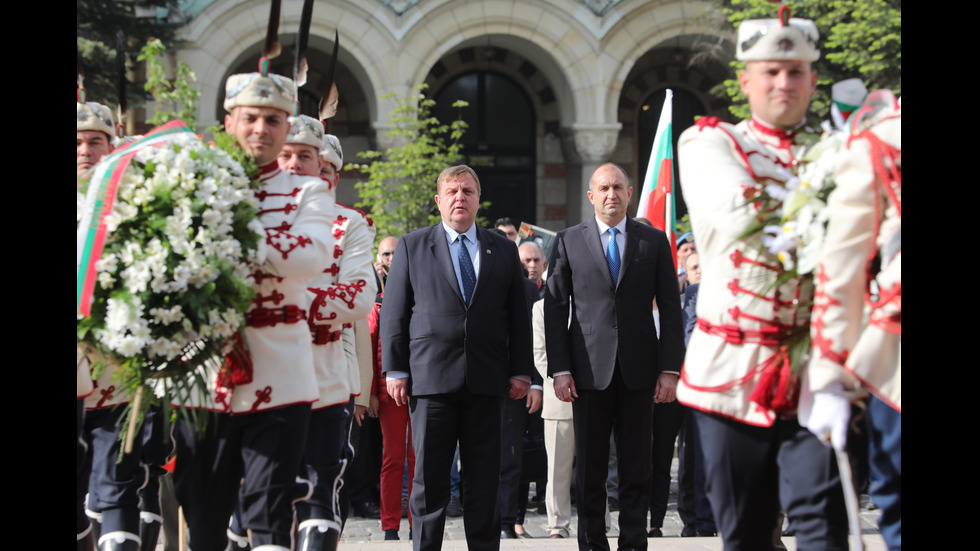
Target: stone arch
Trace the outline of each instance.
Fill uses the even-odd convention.
[[[267,2],[255,0],[243,2],[213,2],[181,30],[182,46],[177,59],[187,62],[198,76],[198,83],[202,92],[200,119],[205,126],[222,119],[223,78],[251,56],[257,56],[265,35],[269,7]],[[318,3],[314,10],[311,28],[310,48],[329,53],[336,28],[340,30],[340,61],[366,93],[363,108],[368,111],[368,120],[375,121],[379,110],[377,88],[387,80],[384,74],[386,60],[398,54],[397,42],[385,25],[371,25],[372,14],[355,3],[344,0],[339,7],[326,2]],[[286,49],[291,47],[299,21],[302,1],[286,0],[281,10],[280,41]]]

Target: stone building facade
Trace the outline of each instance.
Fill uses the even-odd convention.
[[[389,93],[408,94],[423,82],[443,110],[456,98],[470,101],[463,117],[471,124],[465,139],[467,162],[476,168],[484,184],[484,197],[493,203],[487,217],[508,216],[556,230],[579,222],[593,212],[585,196],[589,175],[599,163],[610,159],[624,166],[631,177],[636,202],[666,88],[674,90],[675,137],[700,114],[728,118],[727,103],[709,92],[731,74],[732,35],[724,29],[715,3],[692,0],[319,0],[315,3],[310,42],[310,77],[301,97],[304,112],[313,112],[336,30],[340,38],[338,80],[342,102],[338,116],[328,122],[328,131],[340,137],[349,161],[361,150],[386,148],[387,114],[395,105],[382,97]],[[229,74],[256,70],[268,17],[267,0],[197,0],[188,4],[190,20],[181,31],[182,46],[175,56],[195,70],[202,93],[199,121],[202,128],[222,120],[223,81]],[[291,74],[292,48],[300,16],[302,0],[283,0],[280,32],[285,53],[273,62],[273,71]],[[338,199],[349,204],[357,201],[353,185],[344,185]],[[345,183],[352,184],[358,175],[344,172]]]

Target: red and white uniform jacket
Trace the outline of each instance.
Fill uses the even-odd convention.
[[[331,214],[330,236],[332,247],[329,257],[320,267],[320,273],[308,281],[307,292],[310,303],[308,322],[312,338],[319,400],[315,405],[316,409],[348,403],[351,397],[360,393],[360,377],[358,373],[353,324],[366,319],[374,303],[377,289],[372,261],[372,250],[375,233],[373,222],[358,210],[335,204]]]
[[[703,273],[697,304],[698,326],[689,343],[677,393],[678,400],[691,407],[757,426],[770,426],[780,414],[750,399],[760,380],[788,370],[789,359],[782,345],[793,336],[800,337],[808,330],[810,309],[799,305],[811,303],[814,286],[806,279],[793,278],[774,288],[773,283],[784,270],[778,258],[762,248],[762,232],[741,238],[758,218],[757,207],[748,201],[768,184],[785,185],[802,144],[802,136],[773,129],[754,119],[733,125],[705,116],[693,127],[685,131],[680,139],[678,159],[684,197],[689,210]]]
[[[809,374],[809,384],[814,391],[822,390],[832,383],[841,382],[846,390],[867,389],[900,412],[901,404],[901,108],[893,104],[863,118],[861,110],[855,114],[857,121],[835,175],[837,186],[829,198],[830,219],[816,279],[817,291],[812,324],[813,357]],[[872,274],[872,263],[878,258],[881,270]],[[877,292],[872,294],[872,279]]]
[[[245,338],[251,360],[251,382],[235,382],[211,369],[207,408],[236,415],[297,404],[315,402],[318,398],[313,360],[313,348],[306,322],[309,305],[305,283],[332,259],[333,239],[331,235],[334,204],[327,182],[315,177],[294,175],[280,170],[275,162],[262,168],[261,180],[266,184],[257,194],[260,201],[260,219],[266,233],[260,247],[265,251],[265,262],[253,272],[256,295],[246,317]],[[192,397],[188,404],[192,407],[202,405]]]

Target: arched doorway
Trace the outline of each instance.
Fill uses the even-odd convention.
[[[490,201],[490,207],[482,213],[491,223],[498,218],[507,216],[519,221],[536,223],[535,132],[535,116],[533,104],[523,89],[512,79],[500,73],[484,70],[474,70],[456,76],[435,93],[437,119],[447,124],[461,115],[452,105],[456,100],[464,100],[470,105],[462,110],[462,118],[469,125],[463,137],[465,162],[475,169],[481,181],[482,201]]]

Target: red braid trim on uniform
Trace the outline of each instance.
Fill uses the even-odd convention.
[[[301,248],[313,242],[310,238],[300,235],[296,235],[277,229],[266,229],[266,243],[280,252],[284,260],[288,258],[288,253],[297,248]]]
[[[100,408],[104,407],[105,402],[112,399],[116,388],[114,385],[110,385],[108,388],[100,389],[101,396],[99,400],[96,405],[96,408]]]
[[[362,292],[366,284],[366,280],[360,279],[350,284],[336,283],[323,289],[315,288],[307,288],[315,297],[311,306],[311,314],[309,322],[312,330],[315,321],[328,321],[336,318],[337,314],[333,312],[326,316],[320,313],[320,309],[325,307],[328,301],[341,301],[350,309],[354,309],[355,305],[355,297]]]
[[[263,201],[269,197],[294,197],[298,195],[302,188],[294,188],[291,192],[285,193],[274,193],[262,190],[255,192],[255,196],[259,201]]]
[[[740,293],[747,294],[757,299],[772,303],[775,309],[795,307],[797,301],[793,300],[788,301],[780,300],[778,289],[774,292],[772,297],[761,294],[739,285],[740,280],[737,278],[729,282],[727,286],[734,296]]]
[[[747,257],[737,248],[729,257],[732,260],[734,267],[738,268],[742,263],[746,263],[760,267],[777,273],[782,271],[781,266],[765,263],[758,260],[754,260]]]
[[[259,216],[272,212],[277,212],[281,211],[285,214],[288,214],[293,211],[298,210],[299,206],[294,203],[288,203],[282,207],[277,208],[263,209],[259,210]]]
[[[277,160],[274,160],[258,168],[259,170],[258,179],[262,181],[267,181],[273,177],[279,174],[280,170]]]
[[[267,385],[265,388],[255,391],[256,398],[255,402],[251,405],[250,411],[254,412],[258,410],[259,406],[264,403],[270,403],[271,399],[272,387]]]
[[[683,370],[681,375],[686,386],[694,390],[704,392],[722,392],[746,384],[759,375],[759,380],[749,398],[764,408],[779,414],[787,413],[796,409],[799,396],[799,379],[793,372],[787,348],[783,343],[789,338],[809,328],[803,327],[788,330],[784,328],[766,327],[755,330],[743,329],[736,325],[727,325],[713,324],[699,317],[698,328],[706,333],[723,338],[726,343],[735,344],[751,343],[776,349],[774,353],[760,363],[750,369],[744,376],[720,385],[710,386],[695,385],[686,379]]]
[[[294,305],[287,305],[280,308],[258,308],[251,310],[246,313],[246,326],[257,328],[272,326],[273,327],[279,323],[292,324],[306,319],[306,311],[298,306]]]
[[[829,306],[839,306],[841,302],[826,293],[825,286],[828,279],[824,271],[822,262],[818,269],[816,280],[817,284],[814,293],[813,319],[811,325],[813,330],[812,345],[819,350],[822,356],[842,366],[845,364],[849,355],[849,351],[845,349],[838,353],[832,349],[833,345],[832,339],[826,338],[823,333],[824,323],[823,316]]]
[[[284,294],[274,289],[269,295],[265,296],[258,294],[253,298],[252,302],[258,306],[262,306],[264,302],[270,301],[277,306],[284,298]]]

